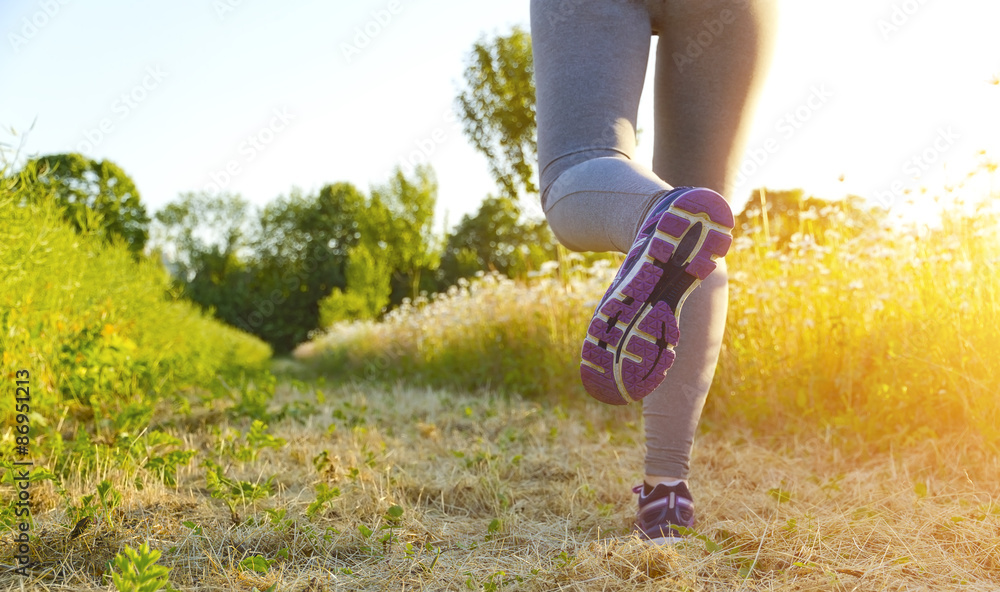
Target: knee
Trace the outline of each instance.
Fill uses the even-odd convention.
[[[568,228],[572,223],[570,217],[572,214],[570,204],[565,201],[561,202],[556,201],[552,206],[545,208],[544,213],[546,219],[553,234],[560,244],[571,251],[581,252],[589,250],[575,244],[564,230]]]
[[[548,164],[540,174],[540,192],[543,209],[546,211],[575,187],[580,185],[580,180],[587,177],[588,163],[609,158],[616,160],[629,161],[623,155],[613,150],[599,149],[593,149],[567,155]]]

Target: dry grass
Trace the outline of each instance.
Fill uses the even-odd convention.
[[[136,547],[145,540],[165,553],[159,563],[172,568],[171,584],[180,590],[298,590],[996,590],[1000,585],[1000,469],[997,458],[978,458],[957,441],[933,440],[899,455],[844,457],[821,439],[761,442],[721,429],[701,435],[696,445],[692,483],[698,509],[697,531],[708,538],[672,548],[652,548],[626,535],[636,504],[629,488],[641,478],[642,438],[639,408],[612,408],[585,401],[564,407],[479,395],[399,388],[347,387],[331,392],[303,424],[288,419],[274,424],[269,432],[288,441],[280,448],[261,450],[256,461],[239,462],[219,445],[229,428],[248,429],[209,414],[170,429],[199,455],[179,472],[179,487],[169,488],[141,473],[142,490],[112,462],[66,486],[77,496],[91,492],[100,479],[111,478],[126,500],[112,515],[113,525],[102,519],[70,541],[68,518],[50,484],[36,484],[35,565],[28,580],[7,572],[0,577],[0,590],[108,590],[99,577],[105,564],[126,544]],[[253,505],[237,505],[237,516],[208,493],[201,461],[207,457],[223,465],[229,477],[260,482],[275,474],[275,494]],[[360,524],[377,531],[393,504],[405,510],[391,541],[383,546],[359,533]],[[311,520],[304,515],[319,482],[338,487],[342,494]],[[254,554],[276,560],[266,575],[238,568],[238,562]],[[278,402],[316,397],[281,386]],[[285,518],[272,522],[264,509],[287,508]],[[0,562],[11,563],[12,546],[5,540]],[[187,520],[201,526],[201,534],[182,524]],[[329,462],[313,463],[326,450]]]

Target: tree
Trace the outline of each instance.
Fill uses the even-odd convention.
[[[38,200],[52,198],[64,209],[64,217],[78,230],[99,231],[109,240],[122,239],[134,254],[142,251],[148,238],[148,228],[150,221],[133,181],[123,170],[111,161],[93,161],[77,153],[45,155],[28,162],[26,167],[37,172],[26,192],[29,199]],[[95,218],[97,227],[91,227]]]
[[[379,253],[373,254],[365,244],[361,243],[352,248],[349,254],[346,272],[348,289],[334,288],[330,295],[319,302],[320,324],[325,327],[342,320],[372,319],[378,316],[390,300],[390,272],[387,261]]]
[[[350,183],[338,183],[322,187],[318,194],[306,195],[297,190],[267,206],[261,213],[258,233],[251,245],[253,254],[248,263],[248,290],[252,294],[250,304],[235,324],[247,328],[267,341],[279,352],[287,352],[307,338],[308,333],[319,327],[319,302],[335,288],[346,288],[346,267],[351,249],[360,241],[360,222],[367,206],[365,197]]]
[[[246,267],[245,259],[248,254],[255,221],[249,203],[239,195],[226,193],[217,194],[188,192],[183,194],[155,214],[151,241],[155,250],[169,258],[175,280],[181,286],[186,297],[208,309],[213,309],[217,318],[232,323],[247,306]]]
[[[509,35],[496,37],[492,42],[484,38],[477,42],[469,56],[464,76],[465,87],[457,98],[464,131],[475,148],[486,156],[492,174],[497,182],[503,196],[511,198],[538,192],[534,179],[537,157],[535,107],[535,90],[533,80],[533,65],[530,34],[516,26]]]
[[[522,222],[519,210],[515,202],[509,197],[489,197],[484,201],[474,216],[465,215],[449,236],[444,249],[439,273],[442,283],[449,285],[455,282],[458,278],[470,276],[480,270],[495,270],[510,276],[516,276],[539,267],[543,262],[554,259],[556,255],[556,242],[545,222]]]
[[[523,219],[519,199],[538,193],[536,178],[537,158],[534,73],[530,34],[516,26],[508,35],[477,41],[470,53],[464,75],[464,87],[457,98],[464,131],[474,147],[486,157],[499,189],[499,196],[487,198],[474,216],[466,216],[448,238],[443,254],[439,276],[443,282],[449,283],[483,269],[493,269],[509,275],[519,275],[556,256],[556,243],[545,222]]]
[[[421,277],[424,271],[436,269],[440,260],[440,253],[435,241],[433,226],[437,192],[437,184],[433,171],[429,166],[421,165],[416,168],[414,178],[409,180],[398,167],[387,184],[372,189],[369,205],[366,214],[360,220],[362,230],[360,239],[372,254],[378,253],[383,257],[397,284],[405,285],[409,296],[415,298],[419,292]]]
[[[188,192],[181,195],[154,215],[155,223],[152,229],[152,245],[169,256],[176,267],[180,277],[190,280],[202,270],[207,259],[217,259],[227,264],[235,263],[239,250],[244,250],[249,246],[251,219],[250,203],[239,195],[230,193]],[[225,273],[224,266],[219,272]]]
[[[257,257],[273,260],[283,265],[297,266],[305,260],[330,259],[331,267],[338,268],[338,279],[333,282],[343,284],[343,270],[349,251],[361,237],[360,219],[367,206],[365,196],[350,183],[337,183],[322,187],[318,194],[306,195],[294,189],[289,196],[280,198],[266,207],[260,215],[260,231],[254,245]]]

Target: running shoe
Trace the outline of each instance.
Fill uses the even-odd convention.
[[[633,492],[639,494],[638,510],[633,530],[640,538],[654,544],[675,544],[687,539],[677,528],[691,529],[694,524],[694,506],[689,489],[683,481],[675,485],[658,484],[651,489],[646,483],[633,488]]]
[[[715,259],[725,256],[732,242],[733,214],[724,198],[710,189],[683,187],[668,191],[648,214],[623,264],[595,312],[582,348],[580,369],[582,381],[588,393],[597,400],[610,404],[621,405],[642,399],[661,383],[675,356],[674,349],[679,340],[678,318],[682,304],[691,291],[716,268]]]

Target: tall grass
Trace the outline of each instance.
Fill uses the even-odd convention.
[[[156,261],[138,260],[122,245],[108,245],[98,236],[76,233],[60,216],[52,200],[28,204],[18,188],[25,184],[7,178],[0,189],[0,374],[12,389],[15,371],[28,370],[32,412],[34,454],[38,455],[55,429],[82,426],[99,431],[137,430],[146,427],[159,402],[183,406],[186,391],[221,389],[225,381],[267,380],[270,348],[258,339],[214,321],[191,304],[170,293],[169,276]],[[13,421],[14,396],[0,398],[0,421]],[[5,439],[5,451],[13,443]]]
[[[986,202],[973,214],[957,208],[944,214],[939,228],[889,227],[854,237],[833,230],[811,235],[807,219],[814,215],[836,215],[836,209],[803,215],[802,231],[780,247],[758,228],[736,241],[728,259],[731,277],[730,308],[726,335],[705,418],[706,425],[736,422],[764,434],[821,433],[840,442],[885,448],[945,434],[965,435],[978,444],[995,450],[1000,440],[1000,373],[995,355],[1000,314],[998,259],[1000,247],[997,212]],[[492,275],[453,288],[446,294],[409,303],[379,322],[335,324],[312,345],[314,367],[344,379],[405,380],[437,387],[496,389],[538,398],[584,396],[577,371],[581,341],[591,314],[615,270],[607,267],[581,268],[572,257],[546,267],[548,273],[523,283]]]
[[[408,383],[467,390],[488,389],[534,397],[559,397],[578,392],[579,374],[572,358],[592,311],[615,271],[602,260],[591,268],[565,267],[556,278],[557,264],[545,265],[543,275],[529,282],[515,281],[495,273],[483,275],[471,282],[463,280],[446,293],[405,302],[379,322],[338,323],[330,328],[314,344],[320,355],[316,365],[328,374],[386,381],[404,380]]]
[[[738,240],[729,268],[733,269],[729,329],[718,371],[710,413],[724,419],[736,414],[757,427],[787,431],[831,430],[859,443],[901,443],[964,432],[993,447],[1000,443],[1000,400],[1000,363],[995,356],[1000,318],[1000,237],[997,214],[984,208],[976,215],[946,212],[940,227],[932,230],[888,230],[822,246],[800,234],[786,252]]]

